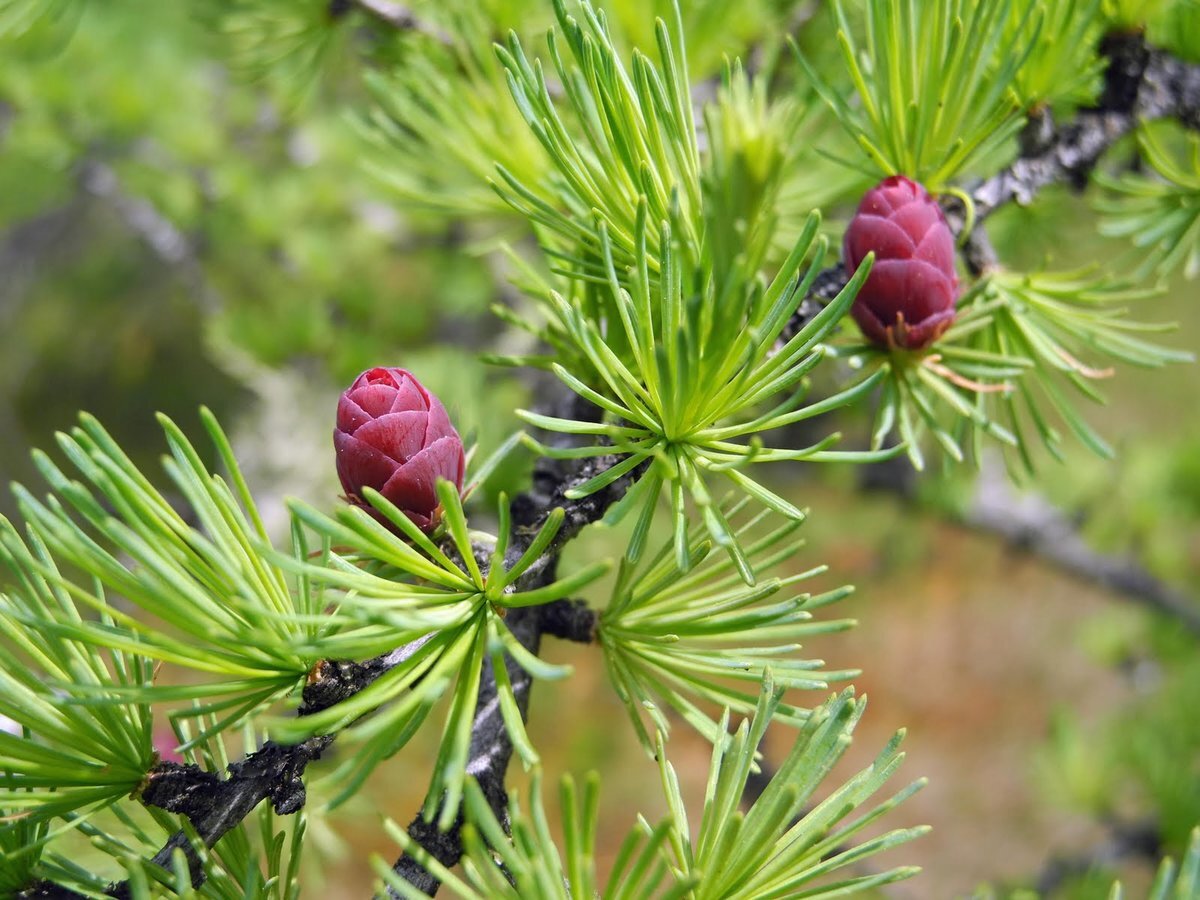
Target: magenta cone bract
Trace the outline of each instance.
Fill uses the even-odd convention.
[[[404,369],[378,367],[362,373],[339,399],[334,437],[337,471],[348,500],[374,512],[362,495],[363,488],[373,488],[404,512],[419,528],[428,529],[436,522],[439,503],[435,483],[440,476],[461,490],[465,468],[463,444],[440,401]]]
[[[953,323],[958,290],[954,238],[940,208],[921,185],[899,174],[887,178],[866,194],[846,232],[843,244],[843,261],[852,273],[870,251],[875,253],[874,264],[850,311],[866,338],[881,346],[914,350],[928,347]]]

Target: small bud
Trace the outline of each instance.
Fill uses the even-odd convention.
[[[363,372],[339,399],[334,436],[337,470],[348,501],[374,512],[362,495],[363,488],[374,488],[409,517],[420,528],[428,530],[436,523],[440,509],[435,487],[438,477],[447,479],[461,490],[465,469],[464,447],[441,402],[404,369],[379,367]]]
[[[953,323],[958,290],[954,238],[940,208],[921,185],[901,175],[892,175],[866,193],[844,236],[843,259],[848,270],[854,271],[870,251],[875,253],[874,264],[850,311],[865,336],[876,345],[916,350],[930,346]]]

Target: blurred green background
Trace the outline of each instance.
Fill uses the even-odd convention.
[[[368,101],[353,55],[336,45],[325,48],[320,81],[299,98],[287,83],[249,79],[197,5],[113,0],[0,53],[0,475],[36,485],[29,449],[47,447],[81,408],[96,414],[142,466],[154,467],[163,447],[152,413],[162,409],[194,433],[196,406],[207,403],[229,425],[248,476],[274,529],[285,526],[282,496],[295,494],[326,507],[337,502],[330,433],[336,393],[366,366],[404,365],[443,398],[459,426],[487,450],[516,427],[514,407],[535,401],[545,383],[479,363],[477,353],[523,347],[487,310],[508,289],[497,242],[523,239],[510,224],[415,211],[371,177],[363,163],[378,155],[350,120]],[[859,619],[859,628],[809,649],[835,667],[859,667],[872,704],[846,767],[863,765],[896,727],[909,728],[907,775],[932,779],[891,825],[932,823],[934,832],[901,852],[925,874],[889,890],[890,897],[967,896],[977,889],[1007,896],[1044,878],[1056,897],[1103,897],[1114,873],[1124,877],[1133,897],[1148,880],[1157,850],[1177,853],[1200,814],[1200,656],[1194,635],[1114,595],[953,524],[951,513],[973,490],[969,474],[926,474],[917,500],[863,491],[853,469],[780,468],[775,487],[812,512],[802,568],[828,562],[820,587],[853,582],[859,589],[839,612]],[[1139,559],[1158,577],[1200,596],[1200,416],[1195,368],[1122,372],[1105,385],[1111,403],[1092,410],[1092,420],[1119,449],[1117,461],[1101,462],[1075,446],[1064,464],[1047,466],[1035,487],[1074,516],[1093,547]],[[609,856],[637,810],[654,818],[655,770],[639,751],[592,650],[550,644],[546,654],[577,666],[573,679],[534,691],[531,733],[551,774],[597,768],[604,776],[602,852]],[[363,799],[312,825],[324,880],[308,897],[362,897],[369,891],[365,853],[395,854],[377,828],[380,813],[407,821],[423,796],[430,746],[417,743],[380,771]],[[1010,265],[1069,267],[1126,255],[1127,245],[1098,238],[1088,200],[1052,190],[1029,210],[1008,209],[991,220],[992,237]],[[1200,301],[1195,284],[1176,280],[1145,317],[1181,324],[1166,342],[1183,350],[1200,348]],[[1128,832],[1149,832],[1157,844],[1087,873],[1054,874],[1054,859],[1081,860]],[[701,791],[709,751],[680,728],[675,761],[693,798]],[[597,534],[577,551],[598,556],[621,551],[618,538]],[[789,735],[776,728],[768,755],[781,758]],[[520,488],[520,462],[500,480]],[[851,415],[843,427],[861,432],[865,423]],[[368,42],[364,55],[389,52]]]

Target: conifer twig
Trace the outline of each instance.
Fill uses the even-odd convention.
[[[1200,604],[1154,576],[1135,560],[1103,554],[1091,548],[1067,515],[1038,494],[1016,495],[1002,472],[995,467],[985,467],[979,478],[976,491],[968,507],[961,515],[961,522],[971,528],[998,536],[1012,547],[1030,552],[1066,572],[1114,591],[1124,599],[1141,604],[1173,620],[1200,639]]]
[[[968,190],[975,205],[975,232],[964,241],[963,254],[969,268],[977,274],[996,258],[981,227],[987,216],[1009,202],[1029,204],[1043,187],[1062,182],[1082,191],[1097,161],[1119,140],[1132,132],[1139,122],[1172,117],[1191,129],[1200,129],[1200,65],[1185,62],[1162,50],[1150,47],[1140,33],[1107,38],[1100,50],[1109,59],[1104,89],[1096,106],[1079,111],[1073,120],[1056,129],[1046,116],[1034,120],[1041,132],[1037,140],[1026,142],[1018,159],[1005,169]],[[840,263],[822,272],[796,315],[803,318],[811,301],[820,303],[835,295],[849,278]],[[964,227],[960,208],[947,216],[956,234]]]
[[[562,508],[565,513],[563,525],[550,549],[518,580],[517,590],[530,590],[554,581],[560,550],[587,525],[599,520],[611,505],[622,497],[633,481],[633,474],[624,476],[606,488],[581,499],[569,500],[564,494],[573,487],[588,480],[617,462],[616,457],[594,457],[567,461],[542,458],[534,468],[531,489],[517,497],[511,505],[515,538],[507,553],[510,564],[523,554],[530,540],[553,509]],[[467,772],[475,778],[499,822],[507,823],[506,774],[514,748],[497,703],[495,678],[488,664],[481,682],[472,730]],[[587,614],[571,601],[560,601],[556,604],[512,610],[505,621],[512,633],[531,652],[537,654],[543,633],[557,633],[568,619],[585,620]],[[408,834],[445,867],[456,865],[463,852],[461,837],[462,812],[448,831],[437,831],[435,814],[428,822],[419,812],[408,826]],[[421,891],[433,896],[439,885],[437,879],[409,854],[402,854],[393,866],[395,872]],[[532,678],[510,658],[506,657],[509,678],[522,716],[527,714]],[[566,402],[572,405],[569,413],[578,417],[595,416],[599,411],[573,393]]]
[[[1157,578],[1135,559],[1101,553],[1088,545],[1070,515],[1037,493],[1016,494],[997,465],[984,465],[975,492],[965,507],[948,517],[954,522],[999,539],[1014,550],[1034,555],[1073,578],[1111,590],[1124,601],[1143,606],[1176,622],[1190,633],[1200,637],[1200,605],[1195,598]],[[864,467],[860,472],[860,486],[863,490],[892,493],[911,503],[916,501],[915,473],[902,457]]]

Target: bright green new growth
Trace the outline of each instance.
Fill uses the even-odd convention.
[[[394,754],[413,736],[441,697],[449,691],[451,700],[424,812],[430,818],[440,808],[439,827],[447,829],[457,816],[483,664],[486,659],[494,666],[501,712],[518,754],[527,766],[539,759],[525,733],[523,721],[503,662],[506,653],[535,678],[565,678],[571,668],[547,664],[523,647],[504,624],[504,609],[546,603],[572,595],[609,569],[599,562],[541,588],[519,591],[517,580],[539,561],[562,525],[562,510],[554,511],[515,561],[508,561],[510,516],[505,498],[499,504],[499,528],[486,572],[476,560],[474,547],[457,490],[444,480],[437,485],[449,540],[462,563],[453,559],[382,496],[368,489],[367,498],[408,540],[401,540],[362,510],[343,506],[334,520],[299,502],[291,505],[296,516],[330,543],[343,548],[315,563],[290,563],[304,577],[341,592],[339,609],[322,615],[384,628],[401,657],[387,672],[348,700],[309,715],[274,722],[271,734],[290,743],[316,734],[341,732],[361,745],[330,777],[339,789],[334,806],[353,795],[378,763]],[[363,723],[352,724],[372,711],[376,713]]]
[[[409,205],[447,214],[487,217],[514,212],[488,185],[498,163],[524,180],[536,181],[545,165],[545,156],[523,126],[523,119],[510,98],[503,71],[487,52],[490,24],[479,9],[470,9],[456,17],[453,47],[432,49],[428,55],[408,54],[402,63],[364,76],[376,104],[360,123],[373,148],[367,168]]]
[[[1137,335],[1171,330],[1174,326],[1139,323],[1128,318],[1125,304],[1155,297],[1160,291],[1137,289],[1089,271],[1027,275],[1000,271],[992,275],[975,302],[964,314],[962,327],[971,329],[969,343],[979,351],[1026,361],[1032,368],[1015,380],[1012,391],[978,395],[977,409],[993,408],[992,413],[1017,439],[1006,448],[1030,475],[1033,471],[1032,442],[1025,434],[1031,424],[1038,438],[1055,459],[1065,460],[1061,434],[1053,422],[1057,418],[1088,448],[1101,457],[1112,457],[1112,449],[1075,408],[1066,387],[1097,403],[1104,401],[1095,383],[1114,374],[1109,361],[1142,367],[1160,367],[1169,363],[1193,361],[1190,353],[1167,349],[1142,339]]]
[[[884,447],[892,434],[898,434],[916,468],[925,466],[922,433],[931,435],[942,453],[956,462],[981,460],[985,434],[1000,443],[1013,476],[1032,475],[1036,468],[1035,448],[1040,443],[1056,461],[1066,460],[1060,423],[1093,453],[1111,459],[1113,451],[1073,404],[1074,392],[1094,402],[1104,403],[1096,383],[1114,374],[1112,362],[1151,368],[1194,359],[1192,354],[1152,344],[1139,335],[1172,330],[1171,324],[1146,324],[1129,319],[1126,304],[1159,296],[1161,290],[1136,288],[1094,271],[1026,274],[999,269],[986,275],[959,303],[959,319],[930,352],[918,357],[890,353],[864,344],[836,345],[837,353],[883,375],[871,446]]]
[[[503,623],[502,608],[545,603],[574,593],[607,570],[599,563],[535,590],[517,591],[515,582],[539,560],[562,524],[562,511],[554,512],[518,558],[507,563],[508,511],[501,503],[501,527],[486,574],[477,565],[458,494],[449,483],[439,487],[448,535],[464,564],[457,563],[383,497],[371,495],[378,508],[409,540],[405,543],[361,510],[344,507],[335,520],[296,503],[290,553],[272,549],[223,431],[204,410],[202,419],[229,474],[229,482],[206,471],[196,451],[174,424],[162,417],[172,455],[163,464],[201,528],[193,527],[133,465],[90,416],[59,444],[88,483],[73,481],[42,453],[36,461],[57,494],[41,502],[19,485],[15,489],[30,529],[27,543],[7,520],[0,520],[0,558],[18,579],[19,590],[0,597],[0,637],[10,649],[0,665],[0,713],[29,729],[36,738],[0,734],[0,809],[33,810],[39,819],[117,800],[135,789],[156,760],[150,745],[150,703],[189,701],[172,718],[206,718],[206,727],[191,740],[202,740],[293,696],[324,659],[364,659],[407,646],[412,652],[352,699],[311,715],[274,721],[270,736],[285,742],[342,729],[387,703],[387,709],[348,733],[365,744],[334,776],[343,779],[336,803],[351,795],[376,765],[403,746],[452,684],[453,701],[427,811],[431,815],[444,786],[449,791],[442,818],[448,823],[455,815],[482,663],[510,654],[536,677],[562,677],[569,670],[544,664],[521,646]],[[523,760],[535,762],[510,686],[500,677],[501,708]],[[150,676],[152,661],[194,670],[203,680],[156,684]],[[143,613],[138,617],[109,604],[109,591],[123,596]],[[305,524],[319,534],[322,549],[310,556]],[[65,577],[57,560],[81,570],[90,580]],[[349,558],[330,549],[335,541],[349,550]]]
[[[507,47],[497,47],[516,106],[553,166],[553,177],[535,185],[525,184],[500,165],[500,194],[536,227],[544,247],[553,259],[562,259],[567,277],[604,284],[601,227],[608,234],[613,257],[623,272],[636,264],[639,239],[653,258],[647,264],[656,279],[661,275],[663,249],[657,224],[678,217],[676,238],[695,265],[702,251],[701,165],[679,18],[672,33],[660,19],[656,29],[661,68],[637,50],[628,69],[613,43],[604,18],[587,3],[580,4],[582,24],[569,15],[562,0],[555,0],[555,10],[569,57],[563,55],[558,31],[547,35],[549,54],[564,96],[559,102],[552,97],[540,60],[529,61],[515,32],[510,34]],[[656,225],[648,235],[635,235],[637,220],[646,217]]]
[[[133,464],[97,421],[84,414],[80,427],[59,436],[60,447],[84,480],[74,480],[40,451],[34,459],[55,492],[42,501],[20,485],[13,486],[29,530],[27,544],[8,520],[0,521],[0,558],[25,587],[21,595],[2,598],[14,640],[40,632],[98,653],[129,654],[194,670],[203,680],[192,684],[162,685],[128,675],[89,687],[75,673],[55,680],[55,686],[108,703],[202,700],[188,715],[222,713],[218,728],[228,726],[294,689],[316,659],[311,646],[317,642],[335,652],[360,648],[362,633],[339,634],[312,621],[298,625],[292,617],[312,616],[323,603],[320,593],[291,592],[283,571],[265,560],[260,548],[268,539],[225,436],[206,409],[201,417],[229,473],[229,481],[208,472],[194,448],[171,421],[160,416],[171,453],[162,464],[200,527],[193,527]],[[110,604],[109,593],[121,596],[141,612],[137,616]],[[77,580],[59,570],[68,565],[86,576]],[[5,669],[17,670],[16,657],[7,658]],[[54,602],[32,603],[33,596],[52,598]]]
[[[514,795],[509,800],[507,828],[499,822],[475,780],[468,781],[466,803],[469,824],[464,827],[463,877],[459,877],[430,856],[394,821],[384,823],[387,834],[438,878],[451,895],[466,900],[571,900],[583,897],[610,900],[637,900],[654,897],[677,898],[686,896],[687,884],[668,881],[666,866],[661,856],[667,836],[666,823],[653,830],[640,828],[629,835],[623,848],[624,864],[618,863],[603,890],[599,888],[595,865],[599,780],[593,772],[585,782],[582,799],[571,776],[564,776],[560,790],[563,836],[560,850],[547,821],[542,798],[542,774],[540,768],[532,772],[527,810]],[[385,886],[407,900],[416,900],[426,895],[398,876],[378,854],[371,863]]]
[[[828,882],[826,876],[856,862],[916,838],[927,831],[926,827],[893,830],[857,845],[854,836],[924,786],[922,779],[849,821],[844,822],[880,790],[904,758],[899,748],[904,732],[897,733],[873,763],[814,805],[813,796],[848,747],[851,735],[866,707],[866,698],[857,699],[849,688],[815,709],[800,730],[792,749],[765,790],[744,814],[738,809],[767,726],[773,717],[780,697],[768,674],[753,718],[729,735],[727,712],[721,722],[725,740],[715,743],[697,839],[692,840],[675,773],[659,742],[659,764],[673,822],[671,847],[678,870],[697,879],[695,900],[761,900],[793,896],[834,897],[909,878],[920,870],[910,866]]]
[[[56,612],[69,620],[82,621],[65,591],[51,580],[57,572],[41,544],[36,544],[36,557],[46,572],[20,572],[21,592],[0,598],[0,652],[4,661],[0,673],[0,713],[21,727],[24,734],[0,733],[0,811],[26,818],[15,827],[16,844],[11,848],[14,860],[50,836],[44,827],[51,819],[73,811],[90,811],[110,805],[134,791],[157,760],[151,744],[152,719],[148,703],[130,701],[120,689],[144,690],[151,682],[151,666],[142,658],[117,651],[107,654],[49,628],[21,628],[21,619],[36,621],[41,607]]]
[[[567,495],[584,497],[633,472],[640,478],[623,510],[641,507],[627,558],[637,561],[663,485],[669,488],[673,505],[676,555],[681,571],[689,569],[687,499],[695,504],[715,541],[731,554],[747,584],[755,577],[710,491],[713,476],[726,477],[740,489],[787,517],[800,518],[798,510],[743,472],[751,461],[867,459],[872,455],[828,451],[835,437],[803,450],[765,450],[756,435],[836,408],[868,393],[870,380],[805,408],[802,381],[823,357],[820,345],[849,307],[867,271],[866,265],[825,309],[791,337],[784,330],[823,264],[825,249],[816,214],[768,285],[758,277],[774,226],[770,209],[783,156],[774,138],[780,130],[743,74],[732,74],[720,104],[708,114],[709,151],[699,152],[678,20],[673,35],[662,21],[657,29],[660,67],[635,52],[630,75],[609,38],[603,17],[582,3],[585,22],[579,25],[558,2],[555,9],[577,68],[568,67],[552,32],[548,47],[581,138],[567,131],[538,63],[530,63],[515,36],[501,53],[517,104],[558,171],[557,195],[545,198],[504,171],[504,195],[534,222],[550,257],[568,264],[569,295],[550,290],[540,297],[549,322],[542,332],[558,353],[552,369],[572,390],[605,412],[602,422],[579,422],[522,411],[525,420],[545,430],[598,437],[608,442],[562,449],[537,445],[539,452],[566,457],[619,454],[619,463]],[[778,404],[767,412],[758,411],[767,400]]]
[[[1166,7],[1159,16],[1147,23],[1147,31],[1149,38],[1155,45],[1160,46],[1190,63],[1200,62],[1200,0],[1178,0]]]
[[[1200,272],[1200,141],[1194,133],[1182,136],[1167,128],[1150,126],[1139,130],[1138,141],[1142,156],[1159,177],[1127,171],[1116,177],[1098,173],[1099,182],[1115,195],[1111,200],[1099,200],[1095,206],[1107,216],[1100,224],[1101,234],[1131,238],[1135,247],[1150,249],[1137,275],[1144,278],[1153,273],[1161,277],[1181,268],[1188,279],[1194,279]]]
[[[628,291],[620,283],[604,228],[600,237],[612,295],[632,358],[628,365],[614,353],[602,331],[580,304],[553,293],[557,323],[574,348],[591,362],[602,383],[594,389],[562,365],[554,365],[555,374],[571,389],[606,412],[605,422],[581,422],[521,411],[523,419],[546,430],[605,438],[610,442],[562,449],[536,445],[540,453],[564,457],[622,455],[618,464],[569,492],[568,497],[586,497],[633,471],[640,479],[620,511],[641,507],[627,558],[637,561],[663,485],[669,488],[673,506],[676,559],[682,572],[689,568],[687,499],[691,498],[715,542],[732,555],[745,582],[754,584],[753,573],[713,494],[712,479],[720,477],[785,517],[801,519],[800,510],[744,473],[748,464],[781,461],[862,461],[881,458],[879,454],[828,450],[840,438],[836,434],[806,449],[765,449],[757,434],[811,418],[864,397],[876,383],[872,378],[805,407],[803,380],[825,356],[821,343],[845,313],[867,272],[866,263],[834,300],[791,337],[780,337],[818,272],[824,256],[823,240],[814,242],[818,220],[813,215],[805,235],[766,290],[759,285],[743,304],[721,294],[712,282],[698,297],[684,291],[698,274],[688,269],[677,243],[669,243],[664,276],[654,288],[642,255]],[[814,260],[803,277],[798,276],[802,261],[815,244]],[[648,222],[641,216],[636,231],[644,237]]]
[[[10,896],[22,889],[34,878],[40,862],[40,858],[49,835],[49,822],[23,817],[8,827],[0,829],[0,856],[5,862],[0,868],[0,894]]]
[[[1171,0],[1102,0],[1101,10],[1109,25],[1114,28],[1130,30],[1141,28],[1158,16],[1171,5]]]
[[[939,452],[958,464],[968,458],[963,447],[966,438],[978,439],[984,433],[1007,446],[1017,442],[1012,434],[992,420],[977,406],[977,398],[993,390],[1007,390],[1008,379],[1019,378],[1029,364],[1022,359],[973,349],[962,342],[973,326],[961,320],[926,352],[920,354],[896,353],[862,342],[835,345],[832,352],[871,374],[867,377],[880,383],[872,434],[871,448],[884,448],[897,436],[916,470],[925,469],[925,435],[932,436]]]
[[[1011,87],[1040,36],[1039,5],[1027,4],[1024,15],[1014,20],[1011,0],[984,3],[966,0],[868,0],[865,16],[865,35],[860,46],[842,1],[833,4],[845,64],[861,105],[848,103],[840,89],[822,77],[795,46],[797,60],[846,130],[857,140],[870,166],[882,175],[905,174],[936,194],[956,175],[989,166],[1010,153],[1010,145],[1024,123],[1021,106]]]
[[[1030,47],[1028,54],[1015,74],[1014,89],[1024,111],[1040,111],[1047,107],[1057,110],[1084,105],[1094,100],[1099,90],[1104,65],[1097,52],[1097,45],[1102,33],[1097,13],[1101,0],[1014,0],[1009,9],[1006,37],[1017,47]]]
[[[574,781],[567,776],[562,783],[563,841],[555,843],[543,810],[540,773],[535,771],[526,811],[514,797],[510,802],[511,839],[505,832],[479,788],[471,781],[467,793],[469,824],[464,830],[465,855],[462,879],[436,861],[401,828],[389,822],[387,832],[461,900],[567,900],[584,897],[625,900],[689,898],[693,900],[761,900],[778,897],[836,897],[909,878],[919,870],[909,866],[829,882],[828,875],[921,835],[925,828],[899,829],[857,844],[856,835],[922,786],[921,780],[848,822],[882,787],[902,761],[899,734],[870,766],[865,768],[813,807],[812,795],[845,751],[866,703],[847,690],[816,709],[798,733],[797,740],[772,783],[745,813],[738,808],[749,777],[756,767],[757,749],[781,699],[768,675],[749,719],[730,735],[727,710],[713,752],[698,834],[693,840],[675,772],[666,757],[661,735],[657,743],[660,772],[670,815],[655,827],[641,819],[622,844],[608,881],[601,889],[594,868],[598,779],[587,778],[581,804]],[[395,874],[384,860],[376,856],[372,862],[384,885],[411,900],[425,896]]]
[[[746,586],[728,555],[714,552],[703,525],[691,528],[687,543],[693,566],[689,572],[681,572],[669,541],[637,566],[624,559],[609,604],[601,613],[597,634],[611,682],[624,703],[639,740],[649,753],[655,750],[654,729],[666,737],[670,730],[668,709],[713,743],[725,733],[712,714],[723,708],[747,715],[755,708],[759,687],[770,670],[781,689],[826,690],[830,681],[852,678],[857,672],[822,671],[822,661],[793,658],[803,639],[852,627],[853,620],[814,621],[811,612],[843,598],[852,591],[848,586],[815,596],[790,594],[791,587],[827,571],[824,566]],[[723,509],[726,520],[737,523],[736,535],[754,572],[763,575],[794,558],[805,542],[795,536],[802,522],[748,509],[749,499]],[[797,726],[808,719],[809,710],[780,703],[773,712],[777,719]]]

